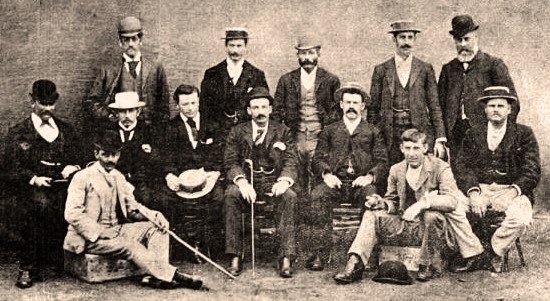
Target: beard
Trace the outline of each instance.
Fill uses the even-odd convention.
[[[457,57],[460,62],[468,62],[472,60],[474,58],[475,54],[474,50],[470,49],[462,48],[459,51],[458,49],[458,53]]]

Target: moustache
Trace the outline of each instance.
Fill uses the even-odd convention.
[[[348,113],[352,112],[356,114],[358,114],[358,113],[355,109],[351,108],[347,110],[346,113]]]
[[[261,115],[257,115],[257,118],[266,118],[267,116],[263,114],[259,114]]]
[[[229,52],[229,56],[239,56],[240,54],[236,52]]]
[[[468,53],[473,53],[473,51],[467,48],[460,48],[458,52],[459,52],[459,54],[465,53],[470,54]]]
[[[400,46],[400,48],[405,49],[411,49],[412,47],[412,46],[408,44],[403,44],[405,45]]]

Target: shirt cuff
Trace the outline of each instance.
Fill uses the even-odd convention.
[[[35,183],[35,181],[37,177],[36,175],[34,176],[33,176],[29,182],[30,185],[34,185]]]
[[[242,178],[246,179],[247,178],[243,175],[237,175],[237,176],[233,178],[233,182],[236,186],[237,185],[237,181]]]
[[[478,187],[473,187],[469,189],[468,188],[467,193],[468,197],[470,193],[474,191],[476,191],[480,193],[481,193],[481,189]]]
[[[518,197],[519,196],[523,195],[522,194],[521,188],[516,184],[514,184],[510,185],[517,190]]]
[[[436,143],[439,142],[447,142],[447,141],[446,137],[439,137],[441,138],[437,138],[435,141]]]
[[[289,182],[290,185],[288,186],[292,186],[294,184],[294,180],[292,178],[288,177],[281,177],[277,179],[278,183],[280,181],[284,181],[282,180]]]

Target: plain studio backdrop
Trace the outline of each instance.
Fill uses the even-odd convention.
[[[418,36],[415,55],[433,65],[438,76],[442,66],[456,55],[454,44],[449,32],[453,15],[468,13],[479,23],[480,49],[503,59],[509,68],[521,101],[520,122],[533,127],[540,145],[544,177],[538,189],[538,209],[548,206],[548,175],[550,132],[550,93],[548,89],[550,45],[549,0],[485,1],[436,0],[432,1],[356,0],[329,1],[325,0],[275,0],[235,1],[189,0],[155,1],[13,0],[1,0],[0,8],[0,138],[5,137],[8,127],[25,118],[30,112],[28,95],[32,82],[41,78],[51,79],[56,83],[61,96],[58,105],[58,116],[78,124],[82,102],[86,97],[101,64],[120,59],[116,24],[124,16],[134,15],[140,18],[144,27],[143,52],[162,61],[167,71],[171,92],[180,84],[187,83],[199,85],[205,70],[225,58],[223,38],[225,28],[231,26],[247,26],[250,31],[247,60],[265,71],[272,95],[281,75],[298,67],[294,43],[296,37],[305,33],[312,32],[322,37],[320,65],[339,76],[342,82],[355,80],[369,89],[373,67],[393,55],[394,45],[388,32],[391,21],[402,19],[414,19],[423,31]]]

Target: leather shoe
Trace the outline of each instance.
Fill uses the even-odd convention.
[[[344,271],[340,272],[333,276],[333,279],[339,284],[348,284],[362,279],[363,273],[365,268],[363,263],[360,257],[355,254],[351,254],[345,267]]]
[[[240,256],[234,256],[231,261],[230,266],[228,269],[229,272],[234,276],[238,276],[242,273],[243,267],[242,260]]]
[[[455,273],[469,272],[478,270],[486,268],[488,263],[487,260],[487,252],[484,251],[484,252],[478,255],[473,256],[467,259],[467,261],[465,265],[461,267],[457,267],[453,269]]]
[[[278,270],[279,268],[279,275],[284,278],[291,278],[293,275],[293,271],[292,264],[289,258],[287,257],[282,257],[279,261]]]
[[[322,271],[324,268],[324,266],[323,262],[320,257],[319,254],[315,254],[317,255],[311,257],[306,264],[306,268],[313,271]]]
[[[417,280],[421,282],[426,282],[432,279],[441,277],[442,273],[438,271],[432,267],[431,266],[429,267],[425,265],[419,265],[419,269],[417,274],[416,279]]]
[[[16,286],[22,289],[29,288],[33,285],[33,281],[30,274],[30,271],[26,270],[19,270],[18,280],[17,278]]]
[[[174,281],[176,282],[178,287],[190,288],[191,289],[197,290],[201,289],[203,285],[203,281],[188,274],[183,273],[177,270],[176,271],[173,278],[173,283]]]
[[[501,273],[503,270],[503,257],[501,256],[495,255],[490,261],[490,270],[495,273]]]

